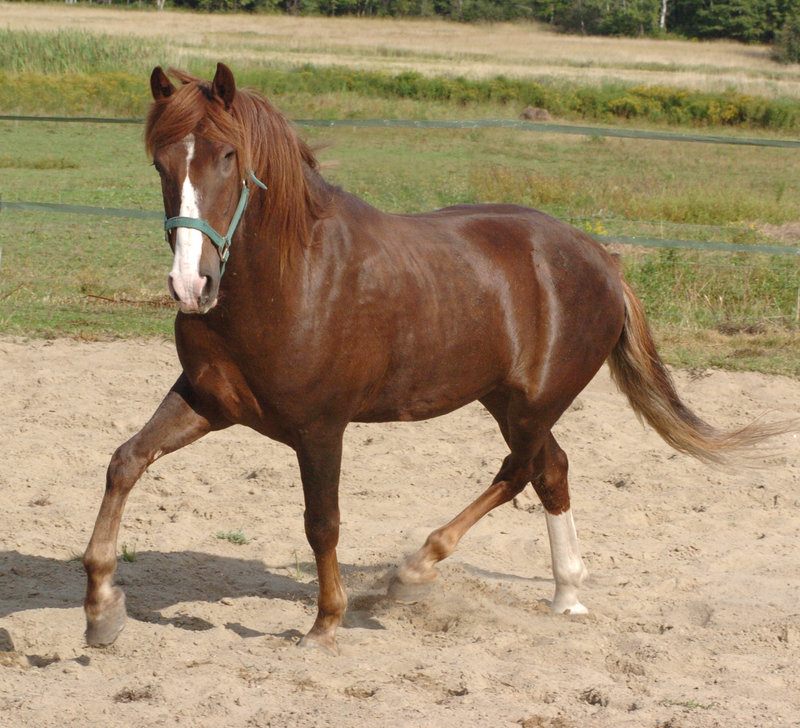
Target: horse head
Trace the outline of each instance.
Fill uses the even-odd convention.
[[[220,62],[211,83],[186,72],[170,68],[170,74],[182,82],[177,89],[159,66],[153,70],[150,81],[154,101],[147,119],[144,142],[160,174],[166,215],[165,228],[174,256],[168,287],[184,313],[208,313],[217,303],[222,275],[232,246],[238,267],[272,265],[282,275],[297,250],[310,243],[315,222],[327,215],[332,192],[319,175],[315,155],[292,128],[285,116],[254,89],[238,89],[231,70]],[[260,249],[251,253],[239,250],[251,241]],[[251,201],[260,186],[259,200]]]
[[[174,256],[168,279],[169,290],[184,313],[206,313],[216,305],[222,276],[236,230],[245,209],[252,183],[261,184],[248,167],[249,157],[233,108],[237,92],[233,75],[225,65],[219,64],[214,78],[210,85],[185,77],[183,86],[177,90],[160,66],[155,68],[150,79],[154,103],[148,120],[147,139],[155,167],[160,175],[165,211],[165,231]]]

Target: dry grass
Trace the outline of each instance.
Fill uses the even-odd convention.
[[[800,96],[800,65],[781,67],[769,59],[769,48],[729,42],[689,42],[665,40],[562,36],[533,24],[459,24],[436,20],[405,20],[350,18],[300,18],[281,15],[199,14],[182,12],[7,3],[0,3],[0,14],[7,29],[50,30],[69,28],[112,34],[168,35],[175,51],[169,62],[178,65],[189,56],[288,65],[307,63],[389,71],[415,70],[430,75],[460,75],[477,78],[502,74],[512,77],[554,77],[583,83],[618,81],[679,86],[713,92],[733,87],[742,92],[773,96]]]

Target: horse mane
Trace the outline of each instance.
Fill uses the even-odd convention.
[[[229,143],[236,147],[240,179],[247,179],[251,169],[269,190],[258,197],[261,201],[260,219],[264,220],[269,239],[278,241],[281,273],[290,264],[293,252],[300,247],[310,244],[313,227],[316,221],[326,216],[331,203],[331,189],[318,173],[319,164],[310,148],[297,134],[284,114],[265,97],[252,88],[237,89],[230,107],[226,109],[222,101],[213,94],[212,84],[185,71],[169,68],[168,72],[182,83],[170,96],[153,102],[147,117],[145,129],[145,148],[151,157],[156,147],[178,141],[193,133],[215,142]]]

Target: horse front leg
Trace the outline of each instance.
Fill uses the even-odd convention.
[[[148,466],[161,456],[174,451],[198,439],[212,429],[212,423],[193,407],[194,397],[185,375],[182,375],[167,395],[150,420],[141,431],[117,449],[110,462],[107,472],[105,491],[91,538],[82,561],[88,578],[84,606],[87,622],[86,641],[89,646],[104,646],[112,644],[124,626],[126,617],[124,592],[113,584],[116,561],[117,538],[124,506],[129,492]]]
[[[319,583],[318,612],[312,628],[300,642],[301,646],[318,646],[337,654],[336,631],[342,620],[347,604],[347,599],[340,575],[336,551],[338,542],[340,518],[338,502],[338,488],[341,462],[343,430],[326,431],[315,434],[304,433],[297,451],[304,494],[305,506],[304,520],[306,536],[315,556]]]

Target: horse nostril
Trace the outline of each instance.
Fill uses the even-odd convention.
[[[203,282],[200,293],[199,299],[202,304],[206,304],[209,298],[209,293],[211,286],[211,280],[210,276],[203,276]]]
[[[176,302],[181,301],[175,289],[173,280],[173,276],[170,274],[168,277],[168,289],[172,297]]]

